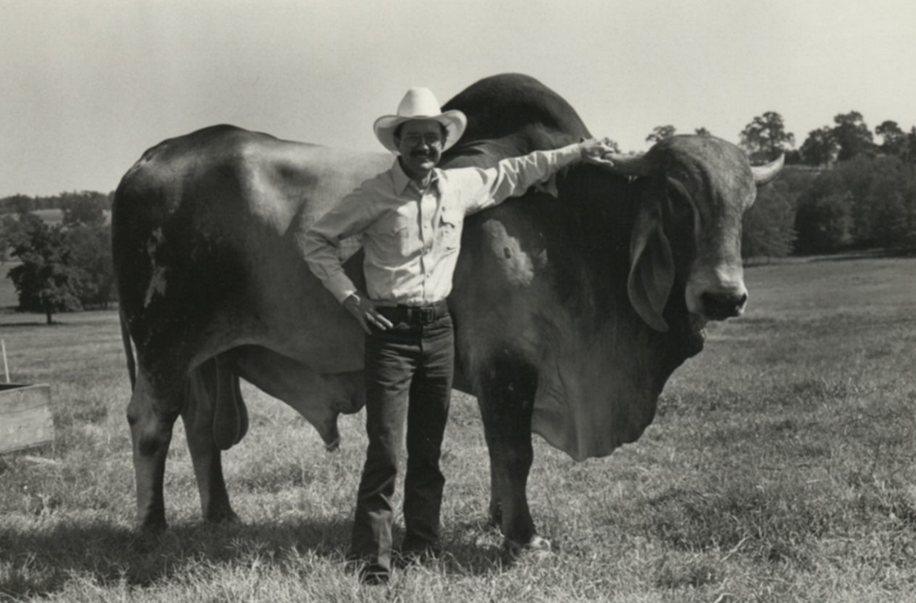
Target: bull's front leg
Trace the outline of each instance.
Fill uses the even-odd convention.
[[[533,460],[531,425],[534,400],[538,381],[536,368],[510,352],[501,352],[489,360],[481,371],[480,388],[478,398],[490,457],[491,483],[490,520],[501,527],[507,549],[514,554],[528,548],[545,549],[550,544],[537,536],[527,499],[527,480]]]

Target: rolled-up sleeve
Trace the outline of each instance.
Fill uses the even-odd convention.
[[[524,156],[507,158],[500,161],[493,168],[467,168],[456,170],[463,193],[466,213],[470,214],[496,205],[508,198],[521,195],[533,185],[544,181],[559,170],[581,158],[581,152],[579,144],[573,144],[554,150],[533,152]]]
[[[299,244],[308,267],[340,303],[356,292],[357,288],[345,272],[338,253],[339,244],[342,239],[359,234],[372,223],[371,199],[361,189],[357,189],[320,218],[300,237]]]

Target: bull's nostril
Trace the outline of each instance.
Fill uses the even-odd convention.
[[[732,317],[738,316],[741,312],[747,300],[747,294],[705,292],[701,296],[706,317],[713,320],[723,320]]]

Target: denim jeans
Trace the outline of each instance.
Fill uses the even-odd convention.
[[[453,323],[447,312],[429,325],[398,323],[386,331],[376,330],[366,338],[365,355],[367,454],[359,489],[349,558],[361,560],[383,572],[391,571],[393,511],[391,501],[394,494],[398,463],[406,435],[407,465],[404,488],[405,537],[401,549],[420,551],[438,547],[440,506],[445,479],[439,467],[440,450],[446,424],[453,377],[454,345]]]

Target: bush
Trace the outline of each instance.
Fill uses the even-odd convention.
[[[851,198],[848,192],[834,192],[821,197],[816,196],[800,200],[796,214],[795,224],[798,235],[796,250],[800,253],[833,253],[848,247],[851,241],[850,234],[852,220],[850,216]]]
[[[756,203],[744,214],[742,233],[742,254],[743,258],[762,257],[783,257],[791,253],[796,236],[794,225],[795,217],[795,210],[790,199],[788,185],[778,181],[760,190]]]

